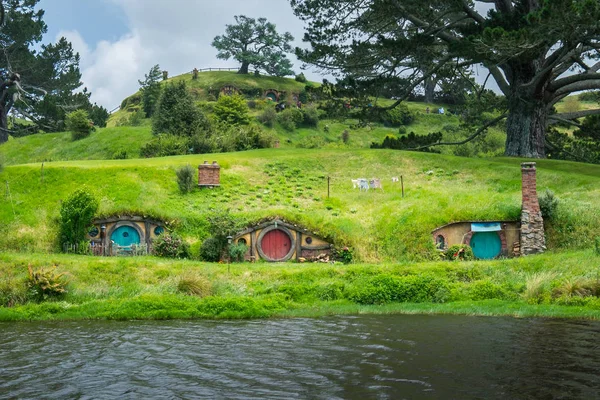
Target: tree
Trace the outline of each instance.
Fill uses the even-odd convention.
[[[60,212],[60,241],[61,245],[70,244],[74,245],[79,243],[84,240],[88,229],[92,223],[92,219],[97,211],[99,206],[99,201],[92,192],[85,188],[76,189],[61,205]]]
[[[214,107],[214,114],[217,119],[222,122],[233,125],[246,125],[250,123],[249,108],[245,100],[242,96],[238,95],[229,96],[225,95],[221,95]]]
[[[506,98],[507,135],[505,155],[544,158],[546,147],[546,130],[548,125],[557,121],[569,121],[589,115],[600,114],[600,109],[560,114],[551,114],[552,106],[571,93],[583,90],[600,88],[600,62],[593,62],[600,57],[600,3],[596,0],[369,0],[290,0],[296,15],[309,24],[304,39],[311,45],[310,49],[296,51],[301,60],[342,76],[358,76],[364,82],[375,82],[404,74],[408,79],[403,94],[392,107],[407,98],[409,92],[445,67],[454,65],[459,68],[484,64]],[[407,70],[401,65],[417,58],[425,49],[443,49],[444,56],[428,71]],[[482,14],[479,10],[492,7],[487,14]]]
[[[167,85],[162,92],[153,117],[152,131],[156,135],[163,133],[179,136],[191,137],[200,131],[207,133],[210,132],[210,123],[207,118],[195,104],[193,99],[186,87],[185,82],[180,82]]]
[[[88,92],[72,93],[80,86],[79,55],[73,52],[72,46],[65,38],[61,38],[56,44],[38,45],[47,29],[43,19],[44,10],[35,10],[39,0],[0,0],[0,16],[5,24],[0,26],[0,96],[0,144],[8,140],[8,114],[12,112],[35,123],[35,129],[50,131],[61,128],[66,112],[90,105]]]
[[[143,109],[147,118],[150,118],[153,114],[161,93],[161,87],[160,82],[162,78],[162,72],[158,63],[151,68],[148,74],[145,74],[144,81],[138,80],[141,87]]]
[[[288,32],[281,34],[277,33],[275,25],[269,22],[264,18],[255,19],[241,15],[235,17],[236,25],[226,25],[226,33],[215,37],[212,44],[218,51],[217,58],[227,60],[233,58],[242,64],[238,73],[247,74],[250,66],[254,66],[257,70],[263,70],[270,74],[278,76],[293,75],[291,62],[287,58],[286,53],[292,51],[290,43],[295,38]]]
[[[68,114],[67,113],[66,120],[66,127],[71,133],[73,141],[85,138],[85,137],[89,136],[92,131],[93,127],[92,121],[89,118],[88,113],[84,110],[81,109]]]

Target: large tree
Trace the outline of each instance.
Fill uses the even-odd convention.
[[[416,60],[429,49],[444,49],[445,56],[428,70],[403,71],[410,78],[405,86],[406,93],[447,66],[463,67],[484,64],[507,100],[507,126],[506,156],[545,157],[546,127],[554,121],[572,121],[587,115],[600,114],[600,109],[561,114],[553,113],[553,106],[571,93],[583,90],[600,88],[599,58],[600,40],[600,2],[596,0],[307,0],[290,0],[296,14],[308,24],[304,40],[310,44],[311,49],[296,52],[303,61],[342,75],[358,75],[366,82],[400,74],[407,60]]]
[[[79,66],[79,55],[73,51],[72,46],[66,39],[62,38],[55,44],[39,45],[47,28],[43,20],[44,11],[35,8],[39,0],[0,0],[0,17],[3,18],[0,28],[0,144],[8,140],[8,116],[11,111],[35,123],[36,129],[55,130],[61,127],[60,123],[66,112],[78,108],[90,108],[89,93],[74,93],[73,91],[81,86]]]
[[[159,65],[157,64],[151,68],[148,74],[145,74],[144,80],[137,80],[140,85],[140,90],[142,94],[142,101],[143,109],[147,118],[152,116],[161,94],[161,85],[160,83],[163,75]]]
[[[276,30],[276,26],[263,18],[254,19],[241,15],[235,17],[236,25],[226,25],[226,33],[215,37],[212,44],[218,51],[217,58],[226,60],[233,58],[242,64],[238,73],[247,74],[251,65],[258,69],[273,75],[280,76],[293,75],[292,64],[285,54],[293,50],[289,43],[295,39],[288,31],[280,35]]]

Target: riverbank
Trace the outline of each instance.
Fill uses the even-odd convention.
[[[424,314],[449,314],[530,317],[556,317],[600,319],[600,259],[591,250],[540,255],[515,259],[469,262],[440,262],[375,265],[285,264],[213,264],[182,260],[171,260],[151,257],[115,258],[98,258],[86,256],[8,253],[0,254],[0,321],[95,319],[127,320],[132,319],[160,319],[310,317],[336,314],[389,313]],[[65,273],[58,281],[66,282],[66,293],[47,296],[26,285],[29,264],[34,273],[56,265],[55,274]]]

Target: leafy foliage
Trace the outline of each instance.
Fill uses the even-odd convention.
[[[176,171],[177,181],[180,192],[185,194],[190,192],[194,189],[195,185],[196,171],[189,164],[180,168]]]
[[[304,115],[300,109],[294,108],[287,108],[281,112],[277,116],[277,120],[282,127],[286,130],[290,131],[294,131],[300,123],[302,123],[304,119]]]
[[[459,260],[464,261],[469,261],[474,259],[474,255],[472,250],[469,245],[459,244],[461,245],[454,245],[449,247],[444,253],[446,259],[453,261]]]
[[[199,255],[201,260],[209,262],[216,262],[220,261],[224,246],[224,245],[220,239],[214,237],[210,237],[203,241],[201,246]]]
[[[277,118],[277,114],[274,108],[272,107],[268,107],[263,110],[263,111],[258,117],[259,122],[263,124],[268,127],[273,127]]]
[[[229,245],[228,250],[229,256],[232,262],[243,262],[244,260],[245,255],[247,252],[248,248],[245,244],[241,243],[236,243],[238,244],[233,244]]]
[[[209,120],[195,104],[193,99],[186,86],[185,82],[169,84],[163,89],[160,99],[153,116],[152,125],[153,132],[156,136],[161,133],[188,137],[200,132],[210,132],[211,128]]]
[[[249,108],[244,98],[238,95],[227,96],[226,94],[219,97],[213,111],[215,116],[219,121],[234,125],[246,125],[250,123]]]
[[[92,192],[85,188],[81,188],[74,191],[66,200],[62,202],[60,210],[60,241],[61,245],[70,244],[78,244],[84,240],[88,229],[92,222],[92,219],[98,210],[99,202]]]
[[[335,251],[335,255],[334,257],[336,261],[339,261],[345,264],[349,264],[352,262],[353,258],[353,253],[351,249],[347,247],[343,247],[342,249],[338,250]]]
[[[426,147],[438,142],[442,139],[442,132],[436,132],[426,135],[416,135],[413,131],[408,134],[397,138],[388,135],[381,144],[372,143],[371,148],[384,148],[400,150],[411,149],[418,149],[421,151],[428,151],[435,152],[437,151]]]
[[[35,301],[43,301],[45,300],[59,298],[63,296],[67,293],[67,282],[65,279],[65,273],[56,273],[57,266],[48,269],[42,268],[34,271],[30,264],[28,267],[28,276],[26,280],[26,285],[29,298]]]
[[[159,257],[178,258],[176,259],[189,258],[190,254],[189,244],[183,240],[180,236],[174,233],[165,232],[153,241],[153,253]]]
[[[67,130],[71,132],[72,139],[73,141],[82,139],[90,135],[93,129],[92,122],[88,117],[88,113],[84,110],[77,110],[67,115],[66,120],[66,126]]]
[[[143,110],[147,118],[149,118],[153,115],[161,94],[161,87],[160,83],[162,78],[162,72],[159,65],[157,64],[150,69],[149,73],[145,75],[144,80],[139,81],[142,98]]]
[[[277,33],[275,25],[269,22],[264,18],[255,19],[240,15],[235,17],[236,25],[226,25],[226,33],[215,37],[212,44],[218,51],[217,58],[226,60],[233,58],[242,64],[238,73],[248,73],[248,67],[253,66],[258,70],[262,70],[272,75],[279,76],[293,75],[292,65],[285,53],[292,50],[290,43],[294,39],[289,32],[282,34]]]
[[[398,277],[390,275],[382,274],[374,277],[368,280],[356,288],[349,295],[350,300],[360,304],[384,304],[392,302],[445,302],[449,290],[446,282],[440,279],[425,275]]]
[[[538,196],[539,205],[543,218],[547,220],[552,220],[556,215],[559,205],[560,201],[555,195],[553,191],[546,189],[542,195]]]
[[[189,139],[173,135],[159,135],[140,148],[140,155],[147,158],[154,157],[163,157],[167,156],[187,154],[188,146],[188,140]]]

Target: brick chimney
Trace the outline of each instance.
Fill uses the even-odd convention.
[[[215,160],[211,165],[206,160],[204,163],[198,166],[198,173],[199,187],[207,187],[211,188],[213,187],[220,186],[220,167]]]
[[[521,164],[522,178],[522,201],[521,224],[521,254],[526,255],[544,252],[546,250],[545,243],[543,219],[541,214],[536,187],[536,162],[527,162]]]

